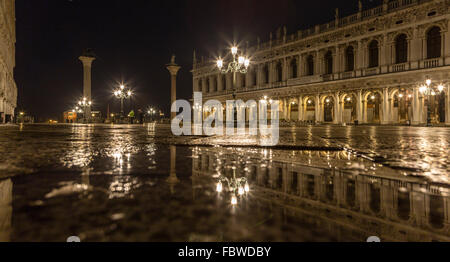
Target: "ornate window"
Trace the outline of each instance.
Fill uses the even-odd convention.
[[[354,60],[355,56],[354,55],[354,51],[353,46],[349,46],[346,50],[346,71],[354,71]]]
[[[281,82],[283,79],[283,72],[282,65],[279,61],[276,66],[277,80],[277,82]]]
[[[428,31],[427,36],[427,57],[428,59],[437,58],[441,57],[441,32],[440,28],[435,26]]]
[[[407,36],[404,34],[398,35],[395,41],[396,53],[396,63],[398,64],[407,62],[408,46],[407,40]]]
[[[309,55],[307,58],[306,64],[307,64],[306,68],[307,70],[306,74],[309,76],[315,75],[314,74],[314,59],[312,55]]]
[[[267,65],[264,65],[263,70],[263,76],[264,82],[265,84],[269,83],[269,70]]]
[[[369,47],[369,68],[378,67],[379,65],[379,48],[378,41],[374,40],[370,42]]]
[[[324,58],[325,62],[325,73],[328,74],[332,74],[333,72],[333,60],[332,53],[333,52],[329,51],[325,54]]]
[[[252,75],[252,83],[255,87],[257,84],[257,74],[255,69],[253,69],[251,73]]]
[[[290,78],[297,78],[298,76],[298,72],[297,59],[295,58],[291,60],[290,67]]]

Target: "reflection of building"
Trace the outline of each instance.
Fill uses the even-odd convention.
[[[264,96],[280,101],[280,118],[290,120],[341,123],[353,122],[390,124],[410,121],[414,124],[424,124],[427,120],[427,100],[431,100],[431,109],[433,121],[450,125],[450,42],[449,21],[450,16],[448,0],[395,0],[391,1],[385,0],[383,5],[372,9],[364,10],[360,4],[359,12],[347,17],[340,17],[338,11],[334,21],[288,35],[286,29],[279,29],[276,35],[270,34],[270,40],[265,43],[258,42],[245,50],[251,57],[252,63],[248,74],[237,76],[237,99],[248,100],[252,99],[257,100]],[[225,104],[225,100],[233,98],[232,74],[224,76],[214,69],[214,61],[197,60],[194,56],[193,83],[194,91],[201,92],[208,99],[217,99]],[[424,95],[419,90],[419,85],[424,83],[428,76],[435,83],[445,85],[444,92],[433,97]]]
[[[324,228],[332,234],[340,236],[345,235],[361,241],[372,235],[376,235],[385,240],[396,241],[450,241],[450,207],[449,188],[430,185],[423,183],[418,179],[401,176],[389,175],[383,177],[340,171],[334,168],[319,168],[310,166],[307,159],[318,158],[323,158],[325,164],[329,161],[345,161],[349,158],[342,152],[299,152],[293,158],[291,152],[283,153],[278,152],[261,161],[261,155],[237,154],[233,152],[227,153],[222,151],[219,158],[219,149],[197,149],[193,150],[193,182],[202,176],[210,176],[217,173],[219,166],[237,165],[240,170],[244,170],[250,184],[255,201],[263,201],[283,207],[286,216],[295,217],[290,221],[314,223],[317,227]]]
[[[13,121],[14,111],[17,104],[17,87],[14,80],[13,72],[15,65],[15,44],[16,40],[15,29],[15,0],[3,0],[0,4],[0,35],[1,33],[0,42],[0,123],[11,122]]]
[[[8,180],[4,180],[0,181],[0,242],[10,241],[11,228],[12,222],[12,186],[13,186],[12,182],[9,178]]]

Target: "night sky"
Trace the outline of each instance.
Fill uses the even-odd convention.
[[[316,24],[334,20],[334,8],[339,7],[342,17],[357,11],[357,1],[341,0],[168,0],[161,1],[148,0],[16,0],[17,33],[15,77],[19,91],[18,108],[41,119],[62,117],[62,111],[71,110],[82,95],[82,65],[78,58],[85,48],[92,48],[99,59],[93,63],[93,79],[92,86],[94,109],[105,112],[109,103],[112,112],[119,112],[119,104],[111,94],[114,88],[122,81],[132,88],[136,95],[126,109],[132,106],[136,109],[155,106],[169,113],[170,105],[170,84],[169,73],[164,67],[170,60],[172,54],[176,54],[178,64],[182,66],[178,79],[178,98],[190,99],[192,92],[192,78],[191,74],[193,50],[197,50],[197,57],[214,55],[232,42],[243,43],[247,41],[255,44],[257,35],[264,41],[268,41],[269,33],[286,24],[289,34]],[[364,0],[365,8],[380,4],[381,0]]]

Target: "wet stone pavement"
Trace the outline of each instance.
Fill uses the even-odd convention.
[[[0,126],[0,241],[64,241],[70,236],[78,236],[84,241],[364,241],[370,236],[378,236],[384,241],[450,241],[450,158],[448,152],[450,140],[450,128],[388,127],[357,126],[339,127],[326,126],[280,129],[280,145],[275,149],[257,146],[259,137],[173,137],[168,126],[54,125],[27,125],[23,126]]]

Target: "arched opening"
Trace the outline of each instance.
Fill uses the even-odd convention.
[[[325,54],[324,58],[325,62],[325,74],[332,74],[333,72],[333,58],[332,53],[333,52],[329,51]]]
[[[312,98],[308,98],[306,99],[305,112],[305,120],[309,122],[315,122],[316,117],[315,116],[315,110],[316,112],[315,104],[315,100]]]
[[[379,48],[378,41],[374,40],[370,42],[369,47],[369,68],[378,67],[379,65]]]
[[[412,92],[408,90],[402,89],[399,90],[394,92],[394,94],[392,97],[391,101],[392,105],[391,107],[392,121],[395,123],[406,123],[406,122],[411,120],[412,116]]]
[[[263,70],[263,76],[264,82],[265,84],[269,83],[269,70],[267,65],[264,65]]]
[[[276,68],[277,82],[279,82],[283,81],[283,70],[282,65],[279,61],[279,63],[277,63]]]
[[[353,46],[349,46],[346,50],[346,70],[347,72],[352,71],[354,71],[354,62],[355,58],[354,54],[354,50]]]
[[[198,80],[197,81],[197,91],[199,92],[203,92],[204,90],[203,91],[202,80],[200,79]]]
[[[430,205],[429,222],[432,227],[438,229],[440,229],[444,227],[445,216],[444,201],[443,197],[442,196],[434,195],[430,195]]]
[[[427,58],[430,59],[437,58],[441,57],[441,48],[442,42],[441,35],[441,31],[439,27],[435,26],[430,29],[427,33]]]
[[[438,93],[433,93],[433,95],[426,95],[425,98],[425,107],[426,113],[428,110],[428,106],[430,106],[430,111],[431,123],[445,123],[445,108],[446,96],[445,92],[442,92]],[[427,101],[430,100],[430,102]]]
[[[314,75],[315,71],[314,73],[314,59],[312,55],[309,55],[307,58],[307,63],[306,67],[307,71],[306,73],[309,77],[310,76]]]
[[[296,58],[292,59],[292,60],[290,64],[290,78],[293,79],[297,78],[298,76],[298,62]]]
[[[343,98],[342,119],[343,123],[353,123],[356,119],[357,121],[357,112],[356,108],[357,104],[355,103],[357,102],[356,97],[353,93],[349,95],[344,95]]]
[[[365,109],[367,123],[380,123],[381,121],[382,99],[381,94],[377,92],[369,93],[366,99],[366,111]]]
[[[405,190],[406,191],[400,191],[398,192],[397,211],[398,217],[403,220],[409,220],[410,216],[410,194],[409,192]]]
[[[329,96],[324,99],[324,122],[333,122],[334,120],[334,105],[335,105],[333,97]]]
[[[251,72],[251,80],[252,78],[251,84],[254,86],[258,85],[257,84],[257,74],[255,69],[254,68]]]
[[[405,63],[407,62],[408,50],[407,36],[405,34],[402,34],[398,35],[395,41],[396,57],[396,64]]]
[[[290,108],[290,120],[293,120],[294,121],[298,119],[299,111],[299,107],[298,103],[294,102],[291,102],[289,106]]]
[[[246,75],[241,73],[240,72],[241,83],[241,87],[243,88],[247,86]]]

